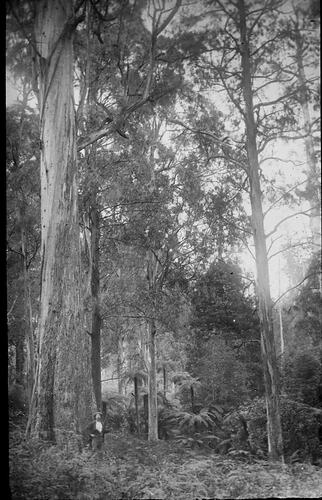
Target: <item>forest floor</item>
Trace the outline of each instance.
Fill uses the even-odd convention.
[[[291,465],[273,464],[263,460],[247,459],[218,455],[210,450],[190,449],[173,441],[161,441],[151,443],[132,435],[121,433],[111,433],[105,436],[104,449],[99,452],[86,451],[66,454],[54,446],[50,446],[34,441],[27,441],[18,438],[17,433],[12,433],[15,437],[10,444],[10,478],[11,496],[13,500],[39,500],[43,499],[78,500],[155,499],[180,500],[220,498],[287,498],[291,497],[306,498],[315,498],[322,497],[322,469],[309,464],[298,463]]]

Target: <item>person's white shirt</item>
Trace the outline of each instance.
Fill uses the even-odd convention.
[[[101,433],[102,431],[102,427],[103,429],[102,423],[100,421],[96,421],[96,430]]]

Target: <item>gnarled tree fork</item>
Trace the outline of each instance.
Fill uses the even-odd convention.
[[[35,36],[39,94],[40,118],[41,171],[41,294],[37,374],[27,429],[39,437],[59,443],[80,432],[90,415],[93,400],[91,376],[90,339],[84,330],[82,303],[80,299],[81,282],[80,253],[76,136],[73,101],[73,32],[80,18],[76,20],[73,0],[40,0],[36,6]]]

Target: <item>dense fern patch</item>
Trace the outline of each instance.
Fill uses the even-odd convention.
[[[175,441],[161,441],[151,443],[128,434],[120,433],[112,433],[106,436],[104,448],[100,455],[86,450],[78,453],[59,450],[56,446],[50,446],[39,441],[26,441],[14,431],[15,439],[11,441],[10,454],[10,486],[13,500],[55,499],[74,500],[144,499],[159,498],[170,500],[187,500],[199,497],[208,498],[265,498],[274,496],[281,497],[309,497],[313,498],[322,496],[322,469],[308,464],[297,464],[291,465],[271,464],[265,461],[242,455],[234,457],[222,456],[210,449],[190,448]]]

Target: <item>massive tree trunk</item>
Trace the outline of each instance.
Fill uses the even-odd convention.
[[[268,447],[269,457],[273,460],[283,459],[283,446],[280,416],[278,372],[273,327],[273,312],[269,280],[269,273],[261,195],[261,190],[259,174],[259,166],[256,137],[256,128],[253,109],[253,96],[251,78],[250,53],[247,32],[244,0],[238,0],[238,7],[240,19],[241,53],[243,80],[243,93],[245,104],[245,120],[247,139],[248,169],[248,175],[250,187],[250,198],[252,214],[252,226],[256,257],[257,281],[257,290],[261,335],[261,346],[264,376],[267,416]]]
[[[32,428],[39,437],[60,442],[82,429],[90,416],[93,401],[91,385],[90,340],[84,329],[82,303],[80,295],[81,285],[79,223],[78,218],[78,191],[76,151],[76,138],[73,101],[73,37],[74,23],[73,2],[69,0],[63,3],[58,0],[43,0],[37,3],[37,16],[35,30],[37,51],[40,115],[41,175],[41,296],[39,330],[39,356],[31,419]]]
[[[91,287],[92,309],[91,347],[92,377],[97,410],[101,408],[102,399],[101,388],[101,320],[99,300],[100,279],[99,274],[99,242],[100,238],[99,219],[99,212],[96,207],[92,207],[90,212],[91,228]]]

